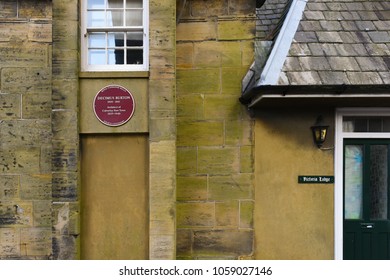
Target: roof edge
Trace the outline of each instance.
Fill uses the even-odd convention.
[[[282,27],[262,72],[259,81],[257,82],[257,86],[264,85],[276,85],[279,79],[280,73],[289,51],[292,42],[302,17],[305,8],[308,0],[294,0],[290,8]]]

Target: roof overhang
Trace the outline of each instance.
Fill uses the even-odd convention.
[[[309,108],[314,106],[323,108],[326,107],[377,107],[390,106],[390,85],[379,85],[266,85],[254,87],[248,92],[244,94],[240,97],[240,102],[246,105],[250,109],[295,108]]]

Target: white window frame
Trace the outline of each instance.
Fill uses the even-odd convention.
[[[339,108],[336,110],[335,123],[335,149],[334,154],[335,178],[334,201],[334,233],[335,237],[334,250],[336,260],[343,260],[343,202],[343,174],[343,143],[345,138],[376,139],[390,139],[390,132],[343,132],[343,117],[348,116],[360,117],[361,116],[365,117],[374,116],[390,116],[390,108]]]
[[[88,32],[99,30],[103,30],[105,28],[93,28],[87,29],[87,0],[82,0],[81,3],[81,56],[81,72],[108,71],[149,71],[149,0],[143,0],[143,34],[144,38],[143,43],[143,64],[114,65],[88,65]],[[114,31],[115,27],[113,28],[107,28],[107,30]],[[124,31],[125,29],[121,27],[117,30]],[[131,28],[127,29],[131,31]]]

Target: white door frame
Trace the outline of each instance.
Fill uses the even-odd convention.
[[[366,139],[375,138],[390,138],[390,133],[383,132],[379,133],[350,133],[342,131],[342,122],[344,116],[390,116],[390,108],[337,108],[335,116],[335,145],[334,156],[335,178],[334,201],[334,232],[335,236],[334,249],[334,257],[337,261],[343,259],[343,142],[344,138],[368,138]]]

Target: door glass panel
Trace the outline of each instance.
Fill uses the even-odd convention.
[[[363,219],[363,146],[359,145],[346,145],[345,148],[345,197],[344,205],[345,203],[344,211],[345,219]]]
[[[370,219],[387,219],[388,184],[388,163],[387,159],[388,155],[388,145],[371,145],[370,148]]]

